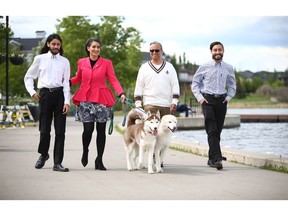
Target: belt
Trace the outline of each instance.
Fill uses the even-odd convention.
[[[43,88],[39,89],[42,90],[52,92],[60,90],[63,90],[63,87],[56,87],[52,88]]]
[[[224,99],[227,95],[227,93],[223,94],[212,94],[202,93],[203,96],[207,96],[217,98],[224,97]]]

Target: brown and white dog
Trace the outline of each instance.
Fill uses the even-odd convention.
[[[129,112],[127,120],[127,127],[124,133],[124,138],[126,154],[127,164],[127,169],[130,171],[144,168],[143,164],[144,162],[144,154],[148,151],[148,173],[154,173],[153,168],[153,156],[158,133],[158,129],[160,122],[160,112],[158,111],[156,115],[149,112],[145,113],[142,109],[134,108]],[[143,120],[137,124],[135,123],[138,118]],[[136,161],[137,157],[139,157],[138,161],[138,165],[136,165]]]
[[[172,134],[176,131],[177,127],[177,119],[175,116],[168,114],[170,115],[164,115],[161,119],[161,123],[160,123],[157,137],[157,141],[155,145],[155,151],[154,149],[155,159],[155,164],[157,172],[163,172],[163,168],[162,170],[161,165],[162,164],[167,151],[170,145],[172,137]]]

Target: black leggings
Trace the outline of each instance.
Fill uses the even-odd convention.
[[[106,122],[102,123],[96,122],[96,133],[97,131],[96,138],[97,156],[97,158],[102,159],[103,154],[104,152],[106,140]],[[95,123],[93,122],[89,122],[87,123],[83,123],[83,129],[82,138],[83,150],[88,150],[92,137],[93,132]]]

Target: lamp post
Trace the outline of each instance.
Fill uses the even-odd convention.
[[[5,58],[6,64],[6,106],[10,105],[9,104],[9,59],[13,65],[19,65],[23,64],[23,57],[15,56],[11,56],[9,57],[9,16],[6,16],[6,29],[5,27],[6,35],[6,54]]]
[[[9,70],[9,16],[6,16],[6,106],[10,105],[9,104],[9,85],[8,87],[9,83],[9,76],[8,78],[9,72],[8,74]]]

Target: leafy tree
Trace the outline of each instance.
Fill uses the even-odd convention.
[[[261,77],[253,77],[252,82],[252,92],[256,92],[257,89],[262,85],[263,85],[263,81]]]
[[[64,55],[69,59],[71,66],[71,76],[75,75],[77,68],[77,62],[79,58],[86,57],[85,47],[84,47],[86,40],[93,37],[101,39],[101,56],[112,60],[116,74],[127,95],[134,89],[137,73],[141,63],[142,55],[140,50],[140,46],[143,41],[140,37],[139,31],[132,27],[124,28],[122,24],[124,17],[108,16],[99,17],[99,22],[95,24],[91,24],[91,20],[84,16],[69,16],[57,21],[60,23],[56,25],[57,33],[60,34],[63,40]],[[70,91],[75,91],[75,88]]]
[[[28,66],[24,55],[24,63],[20,65],[13,65],[9,60],[8,65],[9,63],[9,69],[8,73],[9,77],[9,84],[8,82],[9,88],[9,97],[13,98],[25,96],[27,92],[24,85],[23,80],[25,74],[28,68]],[[6,63],[5,59],[6,55],[6,20],[4,23],[3,17],[0,17],[0,61],[0,74],[0,93],[2,93],[2,95],[6,95]],[[9,51],[9,58],[14,54],[17,54],[21,51],[13,49],[10,45],[8,45]],[[13,31],[9,28],[8,27],[9,36],[7,37],[12,38],[13,36]],[[9,101],[9,105],[12,104]]]
[[[235,72],[236,82],[236,93],[235,98],[241,99],[246,97],[247,96],[247,92],[245,87],[244,82],[242,78],[239,74],[240,73]]]
[[[174,54],[171,58],[168,54],[167,56],[169,57],[165,59],[170,62],[174,67],[176,71],[178,76],[179,76],[179,71],[180,67],[177,63],[176,55]]]

